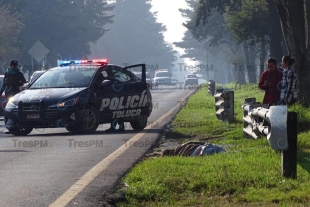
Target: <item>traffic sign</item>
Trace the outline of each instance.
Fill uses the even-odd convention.
[[[40,63],[46,56],[50,51],[39,41],[37,41],[31,48],[28,52],[32,57],[33,58],[38,62]]]

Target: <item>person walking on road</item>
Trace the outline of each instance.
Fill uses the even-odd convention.
[[[20,92],[20,87],[26,83],[26,81],[24,75],[20,71],[18,68],[18,61],[16,60],[11,60],[10,63],[10,68],[8,68],[4,75],[4,78],[2,86],[0,92],[0,97],[4,91],[5,93],[5,97],[7,102],[8,102],[10,98],[14,96],[18,93]],[[8,119],[5,115],[4,119],[5,125]],[[10,134],[10,131],[8,130],[4,132],[7,134]]]
[[[278,105],[288,105],[288,106],[292,105],[298,101],[299,90],[298,85],[298,78],[297,73],[293,65],[295,62],[295,58],[291,58],[290,56],[284,56],[282,59],[282,66],[284,69],[283,74],[282,81],[279,88],[281,92],[280,99],[278,103]]]
[[[268,70],[264,71],[261,76],[259,83],[259,88],[265,91],[264,99],[263,100],[263,104],[267,104],[271,106],[275,105],[279,102],[280,98],[281,91],[279,90],[279,86],[281,83],[283,72],[283,70],[279,67],[277,67],[277,63],[275,59],[274,58],[270,58],[267,62]]]

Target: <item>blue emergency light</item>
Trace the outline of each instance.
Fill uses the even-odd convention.
[[[58,60],[57,63],[58,66],[64,66],[78,64],[102,64],[100,65],[107,64],[109,61],[106,59],[98,59],[96,60]]]

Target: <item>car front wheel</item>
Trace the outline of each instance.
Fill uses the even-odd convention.
[[[31,133],[33,129],[34,128],[26,128],[17,127],[13,128],[9,130],[13,135],[18,136],[25,136]]]
[[[92,106],[87,106],[83,109],[82,114],[82,121],[79,125],[78,123],[78,127],[66,127],[66,128],[69,132],[78,133],[92,133],[96,131],[99,125],[99,116],[97,110]]]

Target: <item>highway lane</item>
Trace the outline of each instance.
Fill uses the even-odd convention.
[[[103,131],[110,125],[100,125],[96,133],[89,135],[73,135],[69,133],[64,129],[56,129],[34,130],[30,135],[22,137],[16,137],[4,134],[5,127],[0,127],[0,206],[47,206],[55,201],[76,183],[87,172],[118,149],[133,137],[142,135],[137,143],[127,143],[128,148],[114,160],[112,160],[108,167],[104,170],[75,197],[73,199],[69,206],[96,206],[102,195],[106,192],[111,192],[114,188],[118,180],[136,163],[158,138],[162,128],[167,121],[172,118],[176,111],[151,127],[151,129],[145,130],[138,134],[131,129],[130,125],[126,123],[126,132],[117,134],[107,134]],[[183,97],[190,93],[192,88],[184,88],[172,87],[159,87],[159,90],[153,90],[152,92],[154,107],[152,114],[149,119],[149,124],[153,123],[168,112],[181,101]]]

